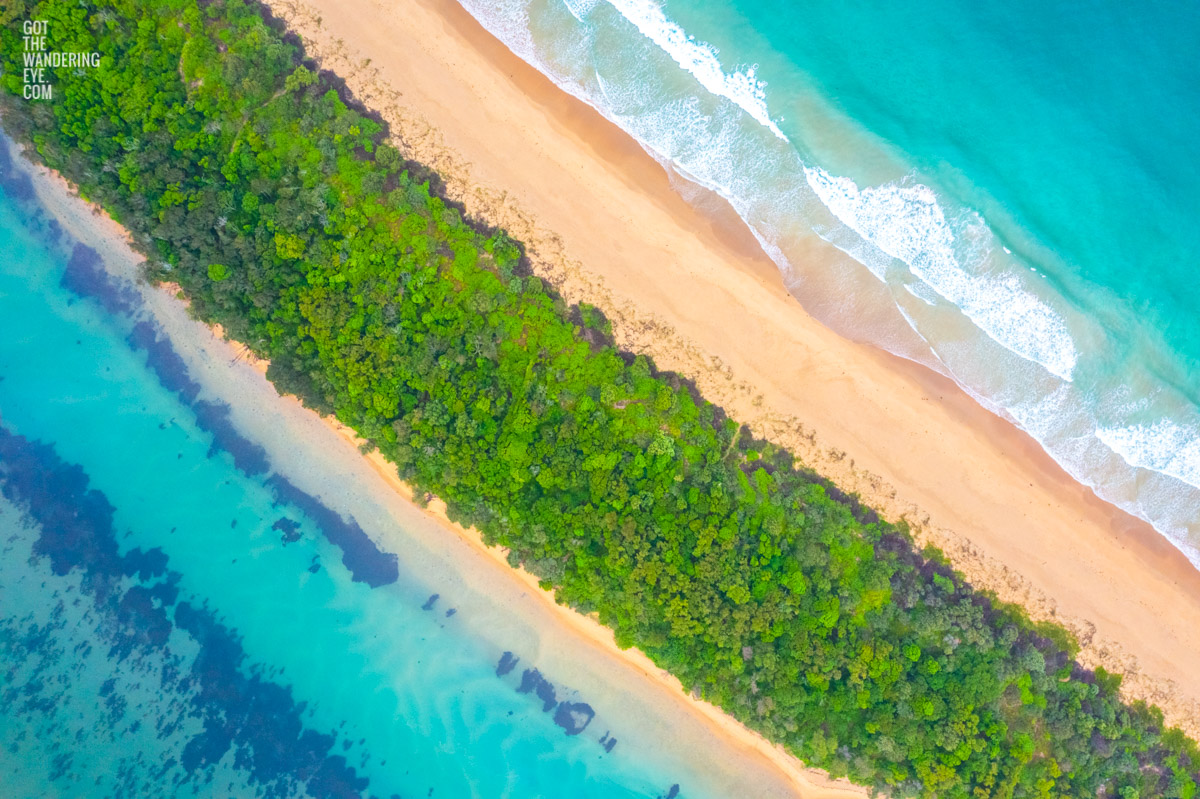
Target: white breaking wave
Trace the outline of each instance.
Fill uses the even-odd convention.
[[[948,301],[957,306],[993,340],[1026,359],[1039,364],[1058,377],[1070,382],[1078,357],[1073,340],[1060,316],[1010,274],[997,278],[968,274],[955,256],[956,239],[933,192],[925,185],[903,187],[892,184],[860,190],[852,179],[831,175],[817,167],[803,166],[808,185],[837,218],[865,240],[908,265],[912,272]],[[656,0],[605,0],[642,33],[696,79],[710,93],[730,100],[784,142],[789,141],[772,120],[767,106],[764,83],[756,78],[753,71],[725,73],[713,45],[695,39],[667,17]],[[575,6],[588,0],[564,0],[574,17],[581,18]]]
[[[1132,426],[1120,428],[1102,428],[1096,431],[1096,436],[1130,465],[1169,475],[1192,486],[1200,488],[1200,434],[1195,430],[1186,429],[1167,419],[1163,419],[1153,424]]]
[[[722,68],[716,47],[696,40],[668,18],[655,0],[607,0],[618,12],[673,59],[678,65],[691,74],[711,93],[729,99],[784,142],[789,140],[771,119],[767,107],[765,95],[765,84],[755,77],[755,67],[727,74]]]
[[[804,167],[808,185],[839,220],[882,251],[908,265],[912,273],[961,310],[993,340],[1026,359],[1037,363],[1064,380],[1070,381],[1078,357],[1073,340],[1060,316],[1038,297],[1024,288],[1012,273],[996,277],[966,272],[956,254],[956,238],[932,189],[922,184],[907,186],[891,184],[860,190],[852,179],[831,175],[818,167]],[[986,235],[982,219],[971,223]],[[986,253],[978,253],[976,260],[982,260]]]

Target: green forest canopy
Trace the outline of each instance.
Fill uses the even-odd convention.
[[[504,234],[471,224],[388,144],[381,124],[346,105],[333,78],[304,65],[300,47],[272,28],[256,5],[219,0],[70,1],[11,4],[3,32],[5,125],[131,231],[153,265],[152,277],[180,284],[197,312],[269,360],[274,385],[350,425],[394,463],[403,479],[444,499],[454,520],[474,526],[581,612],[595,612],[625,646],[636,645],[699,694],[812,764],[892,794],[949,797],[1194,797],[1200,777],[1200,752],[1155,709],[1118,699],[1118,677],[1080,669],[1064,630],[1041,625],[969,588],[933,553],[917,553],[905,529],[881,522],[776,446],[757,441],[674,377],[614,350],[599,311],[569,307],[519,267],[520,248]],[[55,70],[53,102],[21,100],[21,19],[47,19],[53,50],[101,53],[99,67]]]

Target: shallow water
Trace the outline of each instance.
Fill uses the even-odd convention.
[[[0,669],[0,795],[151,796],[657,797],[669,795],[713,797],[727,793],[711,765],[693,765],[693,730],[672,741],[667,718],[592,662],[592,652],[514,605],[522,589],[491,590],[436,539],[438,528],[406,530],[394,496],[374,491],[369,466],[348,447],[321,449],[292,430],[271,396],[253,403],[234,381],[215,394],[213,376],[228,373],[249,385],[261,377],[205,350],[199,337],[173,341],[135,285],[106,273],[93,251],[73,242],[32,203],[19,173],[8,167],[0,200]]]
[[[1200,566],[1200,313],[1200,288],[1192,263],[1200,249],[1200,162],[1191,156],[1200,133],[1200,71],[1192,46],[1200,37],[1200,7],[1177,2],[1134,7],[1095,2],[1067,7],[1026,0],[998,5],[926,0],[910,3],[803,3],[787,0],[459,0],[513,51],[632,134],[675,175],[723,196],[740,214],[779,266],[790,289],[814,315],[852,338],[869,341],[949,375],[984,405],[1030,432],[1060,464],[1104,498],[1149,521]],[[836,249],[829,258],[811,258],[817,238]]]

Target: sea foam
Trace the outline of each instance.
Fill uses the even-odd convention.
[[[910,266],[911,272],[970,317],[991,339],[1025,358],[1040,364],[1062,379],[1069,381],[1077,360],[1074,342],[1063,320],[1049,305],[1021,285],[1017,275],[988,276],[976,269],[972,275],[956,255],[963,245],[962,238],[954,234],[932,188],[922,184],[906,185],[888,184],[861,190],[850,178],[834,176],[818,167],[805,167],[807,182],[836,217],[870,243]],[[967,244],[976,265],[990,256],[990,246],[983,241],[991,235],[981,217],[971,212],[964,227],[978,245]],[[874,273],[885,280],[878,268]]]
[[[1096,436],[1132,466],[1152,470],[1173,477],[1200,489],[1200,437],[1194,429],[1187,429],[1168,419],[1162,419],[1154,423],[1117,428],[1101,428],[1096,431]]]
[[[756,68],[752,66],[743,71],[725,72],[718,57],[718,51],[712,45],[697,41],[667,17],[659,4],[651,0],[606,0],[644,35],[664,51],[682,68],[694,76],[707,91],[730,100],[784,142],[788,139],[771,118],[767,108],[764,83],[755,77]]]
[[[852,179],[833,175],[816,166],[801,165],[809,187],[843,224],[890,256],[904,262],[914,274],[968,316],[993,340],[1068,382],[1078,359],[1074,344],[1063,318],[1011,273],[994,278],[979,273],[969,274],[955,252],[964,249],[962,238],[954,235],[933,190],[929,186],[888,184],[860,190]],[[668,18],[655,0],[607,0],[617,11],[713,95],[726,98],[785,143],[790,141],[772,120],[767,105],[766,84],[756,78],[752,67],[745,72],[724,73],[715,46],[695,39]],[[969,228],[976,243],[992,236],[976,213]],[[725,181],[704,181],[730,199],[736,199]],[[976,264],[987,257],[990,246],[968,247]],[[877,258],[863,261],[878,278],[885,279]],[[708,136],[714,155],[730,150]],[[666,125],[665,134],[674,138],[681,128]],[[580,18],[573,2],[568,4],[574,16]],[[611,99],[613,89],[605,84],[605,94]],[[667,146],[666,152],[678,151],[678,146]],[[683,129],[694,134],[694,124]]]

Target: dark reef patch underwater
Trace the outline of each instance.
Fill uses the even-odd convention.
[[[197,652],[191,663],[162,651],[168,665],[160,671],[162,693],[187,698],[186,716],[201,721],[202,730],[189,738],[179,758],[186,780],[205,781],[205,767],[218,763],[229,751],[263,796],[289,797],[308,792],[318,796],[359,796],[369,785],[341,756],[333,754],[336,737],[303,728],[302,711],[287,688],[244,668],[247,657],[236,635],[204,608],[177,601],[180,574],[172,571],[161,549],[120,555],[113,506],[103,493],[91,487],[82,467],[62,461],[50,444],[28,440],[0,426],[0,490],[5,498],[25,511],[41,532],[33,548],[37,556],[48,559],[54,574],[62,576],[78,569],[83,575],[81,583],[98,613],[109,622],[103,629],[115,664],[165,649],[174,629],[187,635]],[[10,682],[3,699],[29,710],[55,699],[44,684],[27,683],[19,689]],[[17,643],[26,658],[35,659],[54,644],[48,636],[33,636]],[[108,720],[114,725],[126,719],[116,708]],[[134,792],[147,786],[123,785],[123,791]],[[62,770],[70,769],[70,754],[63,759]]]

